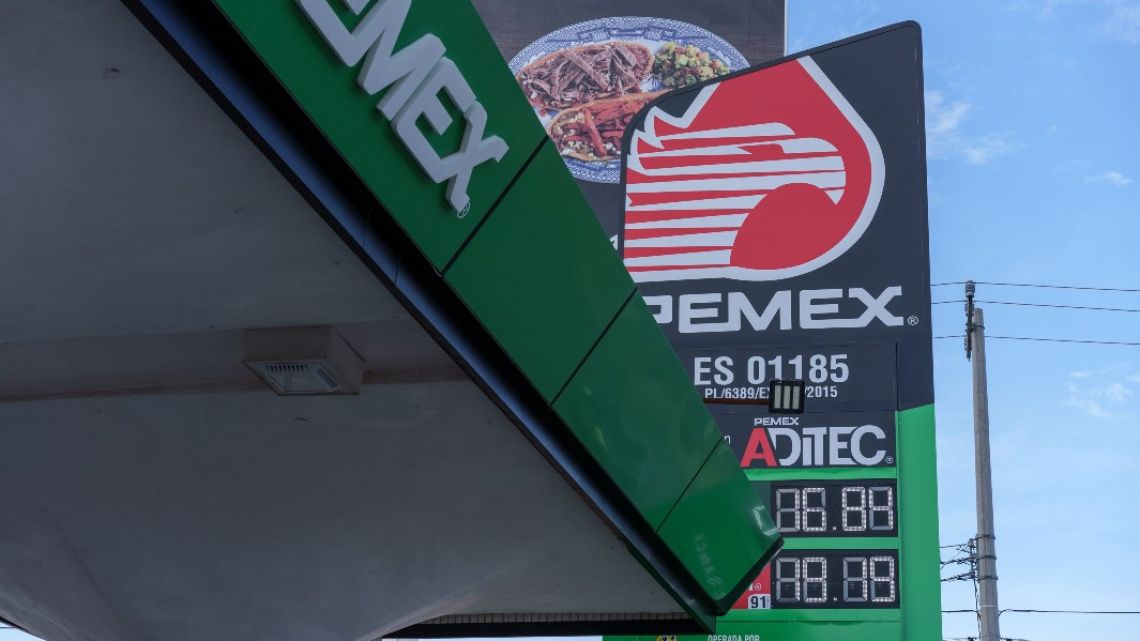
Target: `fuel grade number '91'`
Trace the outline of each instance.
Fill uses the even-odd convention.
[[[781,552],[773,562],[770,575],[772,608],[899,608],[898,578],[899,574],[897,550],[794,550]]]
[[[770,346],[721,350],[685,350],[678,353],[700,395],[707,400],[732,399],[766,399],[767,381],[785,379],[805,381],[805,397],[813,400],[810,411],[834,409],[892,409],[895,398],[893,370],[894,366],[893,346],[872,343],[863,345],[834,345],[811,348]]]
[[[873,479],[836,482],[771,482],[769,490],[770,508],[780,532],[786,537],[819,536],[896,536],[897,532],[896,481],[889,479]]]

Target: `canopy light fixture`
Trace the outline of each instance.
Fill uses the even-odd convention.
[[[279,395],[359,394],[363,380],[363,360],[333,328],[328,326],[254,330],[246,331],[244,335],[243,363]]]

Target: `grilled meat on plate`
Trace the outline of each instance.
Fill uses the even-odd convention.
[[[648,76],[653,63],[653,55],[646,46],[633,42],[615,41],[566,48],[544,56],[525,66],[516,75],[516,79],[530,102],[535,108],[550,112],[571,108],[596,100],[643,92],[640,85]]]
[[[616,98],[598,100],[560,112],[548,125],[548,133],[561,155],[589,162],[615,159],[620,156],[622,139],[626,128],[633,118],[646,104],[661,92],[632,94]]]

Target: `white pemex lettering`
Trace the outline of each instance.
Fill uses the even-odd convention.
[[[464,211],[471,205],[467,191],[474,169],[485,162],[501,160],[508,150],[507,144],[498,136],[484,136],[488,115],[454,62],[444,56],[446,49],[441,40],[433,34],[425,34],[397,51],[395,45],[410,10],[411,0],[379,0],[352,31],[344,25],[326,0],[296,0],[302,9],[343,64],[351,68],[365,60],[356,82],[368,96],[386,91],[375,107],[391,122],[397,135],[429,178],[437,183],[448,181],[445,198],[458,211]],[[419,118],[424,118],[436,133],[442,134],[454,121],[439,97],[445,93],[463,115],[466,125],[459,149],[445,156],[440,156],[416,125]],[[359,16],[367,4],[367,0],[347,0],[348,7]]]
[[[862,288],[801,290],[797,292],[782,290],[774,292],[759,313],[754,301],[742,292],[717,292],[646,296],[645,301],[659,324],[668,325],[676,321],[679,334],[739,332],[745,330],[761,332],[777,329],[783,331],[795,329],[849,329],[866,327],[876,322],[888,327],[897,327],[903,324],[903,318],[887,309],[891,301],[902,296],[903,291],[901,286],[888,286],[877,296]],[[844,300],[848,309],[853,301],[863,305],[863,311],[856,317],[840,316],[841,304]]]

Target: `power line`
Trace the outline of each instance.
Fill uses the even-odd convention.
[[[1004,301],[982,300],[973,301],[978,304],[988,304],[1018,306],[1050,308],[1082,310],[1135,313],[1140,313],[1140,308],[1124,308],[1069,305]],[[933,301],[931,305],[965,303],[965,299],[952,299],[954,300]]]
[[[1002,609],[1002,613],[1010,612],[1017,613],[1045,613],[1095,615],[1140,615],[1140,611],[1123,611],[1119,610],[1109,611],[1077,610],[1059,610],[1037,609]]]
[[[952,549],[958,554],[949,560],[940,560],[940,570],[953,565],[967,565],[967,570],[951,576],[941,577],[941,582],[970,581],[976,582],[977,576],[977,558],[974,538],[967,542],[957,544],[940,546],[940,549]]]
[[[1135,293],[1140,293],[1140,289],[1099,287],[1087,286],[1055,285],[1048,284],[1026,283],[996,282],[992,281],[972,281],[977,285],[1032,288],[1071,290]],[[950,281],[952,282],[931,283],[932,287],[964,285],[967,281]]]
[[[1125,346],[1140,346],[1140,342],[1122,341],[1089,340],[1085,339],[1060,338],[1038,337],[1008,336],[986,335],[989,339],[1062,343],[1106,345]],[[948,335],[934,336],[935,339],[959,339],[964,338],[964,334],[957,334],[955,335]]]
[[[978,641],[978,637],[969,636],[965,637],[952,637],[944,639],[943,641]],[[1000,637],[1000,641],[1030,641],[1027,639],[1006,637],[1002,636],[1004,637]]]
[[[999,611],[1003,614],[1008,612],[1015,613],[1036,613],[1063,614],[1096,615],[1140,615],[1140,611],[1136,610],[1069,610],[1035,609],[1006,608]],[[958,609],[954,610],[942,610],[942,614],[976,614],[978,610],[972,609]]]

